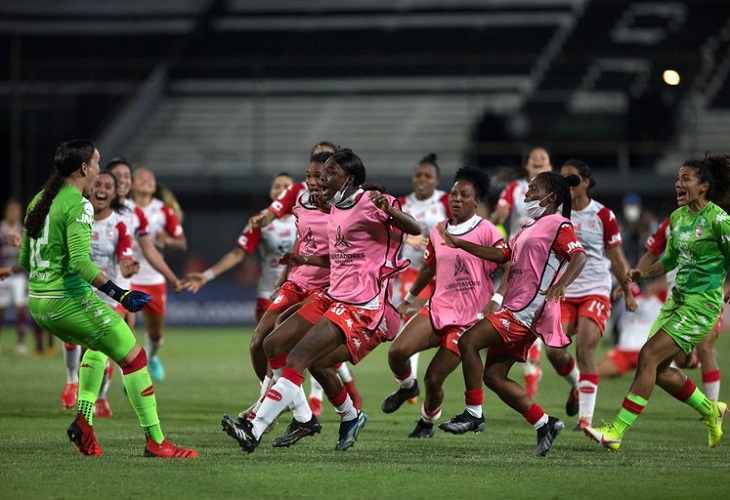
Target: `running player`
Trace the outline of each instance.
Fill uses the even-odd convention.
[[[435,226],[430,233],[423,261],[417,276],[398,308],[401,315],[412,307],[417,296],[435,280],[435,288],[428,303],[409,321],[389,349],[389,364],[400,388],[383,400],[382,409],[386,414],[394,412],[418,391],[418,383],[409,360],[414,353],[430,348],[439,348],[428,367],[424,380],[426,393],[417,425],[409,437],[416,438],[429,438],[433,436],[433,424],[440,416],[444,395],[443,382],[458,366],[461,360],[457,342],[463,332],[478,320],[478,315],[489,304],[491,313],[500,306],[501,294],[493,295],[494,287],[490,277],[497,265],[468,253],[445,245]],[[496,227],[476,214],[477,207],[489,191],[489,179],[480,169],[465,167],[458,170],[449,197],[450,218],[440,223],[449,233],[481,246],[494,246],[504,241]]]
[[[36,321],[64,341],[79,344],[88,348],[83,360],[79,381],[78,413],[66,433],[84,455],[101,455],[102,451],[94,435],[93,410],[107,357],[113,359],[122,369],[129,399],[146,434],[145,456],[167,458],[196,458],[196,450],[179,448],[165,439],[159,423],[153,386],[147,369],[146,354],[122,318],[110,309],[93,293],[90,283],[131,311],[141,310],[151,297],[141,292],[121,288],[99,271],[90,258],[91,248],[90,239],[94,210],[84,197],[99,173],[99,153],[92,141],[72,140],[59,145],[55,155],[55,172],[29,205],[20,253],[20,264],[29,271],[30,311]]]
[[[117,195],[120,202],[129,209],[121,213],[125,224],[131,237],[136,261],[142,257],[157,271],[163,275],[175,292],[181,291],[181,282],[169,267],[155,245],[148,230],[148,221],[143,210],[130,199],[132,183],[132,167],[130,162],[122,157],[111,159],[105,167],[117,178]],[[126,320],[130,328],[134,329],[136,322],[136,315],[132,313],[127,313]],[[125,279],[121,286],[129,286],[129,282]]]
[[[459,435],[468,431],[480,432],[484,429],[482,379],[508,405],[523,416],[537,431],[537,446],[534,452],[535,456],[545,456],[551,448],[556,437],[565,427],[561,420],[549,416],[527,396],[526,390],[507,376],[516,361],[525,361],[529,350],[538,336],[550,347],[566,347],[570,342],[560,324],[560,299],[584,266],[586,259],[585,253],[570,224],[571,202],[569,187],[579,184],[576,176],[565,178],[549,171],[536,176],[530,183],[525,198],[527,214],[534,222],[526,224],[512,239],[509,245],[503,244],[493,247],[483,247],[441,231],[446,244],[498,263],[511,262],[506,291],[501,310],[482,319],[464,333],[459,341],[465,385],[466,408],[464,412],[438,427],[445,431]],[[479,351],[489,347],[484,368]],[[570,261],[565,272],[561,272],[566,259]],[[557,212],[562,205],[562,215]]]
[[[395,337],[398,319],[388,297],[390,276],[404,267],[394,262],[396,254],[391,241],[391,231],[402,231],[415,235],[421,233],[421,228],[413,218],[393,206],[394,198],[376,191],[366,192],[360,187],[365,180],[365,169],[359,157],[349,150],[342,150],[327,160],[321,181],[324,199],[330,202],[331,211],[328,223],[329,257],[297,256],[291,260],[293,265],[330,265],[330,286],[328,291],[314,298],[286,320],[265,339],[264,347],[276,380],[253,420],[237,420],[225,415],[222,422],[223,429],[238,442],[244,451],[251,452],[258,446],[263,432],[285,407],[295,402],[294,416],[304,425],[317,423],[309,408],[301,387],[304,370],[309,369],[314,372],[341,418],[337,450],[345,450],[353,445],[368,418],[364,412],[357,410],[338,378],[320,369],[330,367],[341,361],[358,362],[385,339]]]
[[[509,238],[513,237],[523,226],[532,221],[526,212],[525,201],[525,196],[530,182],[534,177],[543,172],[549,172],[553,170],[549,153],[542,146],[530,150],[525,167],[526,176],[507,185],[500,195],[490,219],[495,225],[500,226],[509,217],[510,221],[509,228]],[[542,344],[539,337],[534,346],[530,349],[527,360],[524,366],[524,375],[525,387],[530,398],[534,399],[537,394],[539,381],[542,377],[542,371],[539,366]]]
[[[435,153],[428,153],[416,166],[412,174],[412,185],[414,190],[411,194],[398,198],[402,210],[415,218],[422,228],[422,234],[415,236],[407,236],[404,241],[401,257],[410,261],[411,265],[396,278],[398,295],[394,300],[402,301],[412,287],[423,263],[423,258],[429,235],[436,224],[449,218],[449,195],[444,191],[437,189],[440,179],[440,170]],[[434,284],[429,282],[414,299],[408,310],[417,311],[421,309],[433,292]],[[413,379],[417,380],[418,361],[420,352],[416,352],[412,356],[410,361]],[[417,383],[408,402],[417,403],[419,389]],[[405,315],[405,322],[409,319],[411,315]]]
[[[640,351],[638,368],[633,382],[618,414],[611,424],[599,428],[587,427],[585,433],[603,446],[615,450],[619,449],[625,433],[644,409],[656,385],[700,413],[708,429],[708,445],[713,448],[720,442],[722,435],[722,422],[728,411],[727,403],[710,401],[681,370],[670,365],[679,352],[687,354],[709,334],[720,316],[723,298],[728,301],[730,294],[722,292],[730,263],[730,216],[715,203],[726,203],[730,197],[730,156],[706,156],[702,159],[687,160],[679,170],[675,186],[678,208],[670,215],[670,232],[663,258],[646,268],[633,268],[627,274],[627,282],[658,276],[676,268],[677,272],[675,284],[652,328],[652,335]]]
[[[177,214],[161,200],[155,197],[157,186],[155,175],[149,168],[139,168],[134,172],[133,181],[134,204],[143,210],[148,224],[147,230],[152,240],[159,250],[167,249],[182,252],[187,251],[187,242]],[[131,279],[132,288],[146,293],[154,297],[142,312],[147,335],[147,350],[149,354],[150,373],[156,381],[164,381],[165,371],[158,354],[163,344],[164,322],[166,310],[167,286],[165,282],[165,276],[154,267],[146,258],[146,253],[140,255],[135,255],[140,264],[139,270]]]
[[[695,368],[700,365],[702,376],[704,393],[711,401],[718,401],[720,393],[721,373],[717,359],[715,347],[715,343],[718,337],[722,323],[722,314],[710,334],[695,347],[688,357],[682,353],[674,360],[683,368]],[[664,253],[669,236],[669,217],[660,224],[658,228],[647,240],[645,244],[646,250],[635,267],[643,269],[647,268],[652,264]],[[671,290],[675,284],[676,274],[676,269],[666,273],[667,288]]]
[[[595,407],[599,378],[595,353],[602,337],[611,311],[610,297],[612,288],[611,272],[623,287],[626,311],[634,312],[637,306],[629,285],[623,283],[628,266],[621,247],[622,239],[614,213],[609,209],[589,196],[589,191],[595,184],[589,166],[581,160],[571,159],[562,166],[561,173],[564,177],[577,176],[581,182],[570,190],[572,207],[571,222],[578,238],[586,252],[587,258],[584,268],[568,288],[561,304],[562,327],[568,335],[576,340],[577,368],[576,362],[567,349],[546,347],[547,355],[557,372],[567,380],[571,388],[566,406],[566,412],[570,417],[579,414],[579,420],[574,430],[581,430],[591,424]]]

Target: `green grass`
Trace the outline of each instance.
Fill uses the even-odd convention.
[[[324,409],[322,433],[289,449],[272,449],[270,440],[283,431],[283,423],[250,455],[242,453],[235,442],[220,430],[220,415],[238,411],[253,400],[258,392],[246,350],[251,330],[175,329],[168,332],[163,354],[168,379],[155,387],[165,436],[175,443],[196,448],[202,459],[174,461],[142,458],[144,441],[135,416],[122,394],[120,377],[115,373],[109,397],[115,417],[95,422],[97,436],[104,452],[104,457],[82,457],[67,439],[64,431],[72,419],[72,411],[60,409],[59,397],[65,379],[62,355],[39,359],[16,357],[12,352],[13,334],[6,328],[0,358],[0,495],[4,498],[67,498],[92,495],[119,498],[264,498],[451,498],[466,497],[519,498],[698,498],[704,493],[719,495],[730,485],[730,439],[715,449],[706,448],[706,429],[695,412],[657,389],[646,410],[628,434],[619,452],[610,453],[597,447],[579,432],[571,432],[575,419],[566,419],[567,430],[562,433],[547,458],[532,457],[536,432],[485,388],[486,433],[454,436],[438,431],[432,440],[419,441],[406,438],[419,416],[419,406],[406,405],[392,416],[380,412],[381,399],[395,388],[386,363],[387,346],[382,346],[354,369],[370,420],[353,448],[345,452],[334,451],[339,421],[329,405]],[[563,417],[567,385],[550,370],[546,370],[537,400],[549,413]],[[596,420],[614,418],[631,378],[601,381]],[[443,420],[463,411],[463,384],[459,370],[447,381]],[[722,373],[730,374],[730,335],[723,334],[717,342]],[[422,354],[420,374],[424,374],[430,353]],[[727,378],[721,395],[726,401],[729,395]],[[699,383],[699,371],[689,373]]]

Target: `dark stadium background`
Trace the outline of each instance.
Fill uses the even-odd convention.
[[[0,4],[0,49],[5,56],[0,71],[0,147],[3,157],[0,199],[15,197],[27,202],[51,172],[54,148],[62,141],[79,136],[96,140],[105,161],[121,154],[138,166],[149,166],[177,195],[186,214],[185,226],[192,252],[185,258],[168,255],[176,271],[210,264],[230,248],[250,215],[267,204],[268,181],[275,172],[287,170],[301,181],[310,145],[325,139],[355,149],[364,159],[371,180],[385,184],[393,195],[410,192],[409,171],[430,150],[439,154],[445,190],[456,167],[470,163],[495,174],[503,167],[520,166],[531,146],[548,147],[556,168],[573,156],[591,164],[597,180],[594,196],[620,214],[622,197],[630,191],[642,196],[644,207],[660,217],[673,207],[673,179],[682,160],[708,151],[727,152],[730,133],[730,18],[725,0],[672,1],[584,0],[277,0],[65,0],[4,0]],[[256,268],[251,263],[217,280],[214,295],[236,301],[250,296]],[[666,85],[661,74],[671,68],[681,75],[679,86]],[[190,304],[182,308],[195,318],[214,309],[209,304],[193,315]],[[501,187],[493,180],[492,204]]]

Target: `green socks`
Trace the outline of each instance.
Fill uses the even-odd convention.
[[[154,388],[148,371],[146,367],[135,371],[131,373],[124,374],[124,382],[126,387],[129,400],[134,410],[137,415],[141,425],[145,429],[145,434],[159,444],[165,439],[161,429],[157,412],[156,399],[154,395]]]
[[[79,384],[77,410],[83,414],[90,426],[93,425],[93,412],[95,403],[97,399],[102,382],[106,363],[108,357],[101,352],[87,349],[82,359],[79,370]]]
[[[622,407],[612,425],[622,436],[626,430],[631,426],[649,401],[635,394],[628,393],[623,402]]]
[[[700,413],[704,417],[710,416],[714,410],[712,402],[696,387],[691,396],[684,402]]]

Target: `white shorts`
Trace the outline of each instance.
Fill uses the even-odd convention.
[[[16,307],[26,307],[28,303],[28,299],[27,276],[24,274],[15,274],[4,280],[0,281],[0,308],[5,309],[13,305]]]

